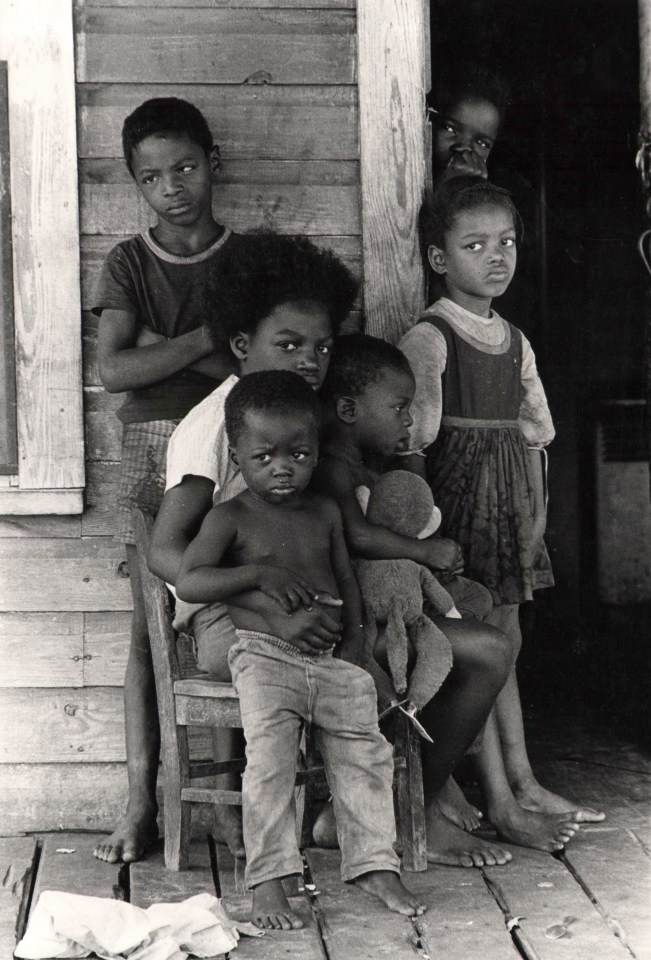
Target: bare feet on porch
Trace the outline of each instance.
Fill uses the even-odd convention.
[[[94,856],[99,859],[111,863],[120,861],[128,863],[140,860],[156,841],[159,835],[156,819],[156,811],[148,811],[144,813],[132,813],[128,810],[125,816],[111,835],[96,846],[94,850]]]
[[[213,834],[216,841],[225,844],[234,858],[246,859],[243,837],[242,819],[241,808],[228,805],[219,804],[214,806],[213,819]]]
[[[453,866],[472,867],[503,865],[512,860],[512,854],[497,844],[485,841],[470,835],[459,828],[442,815],[436,805],[432,804],[426,809],[427,855],[427,862]]]
[[[463,830],[470,832],[476,829],[480,826],[483,814],[468,801],[453,777],[449,777],[437,796],[434,804],[444,817]]]
[[[546,814],[524,809],[514,800],[505,800],[488,811],[489,819],[502,839],[518,845],[550,852],[561,851],[579,829],[579,824],[574,814]]]
[[[253,890],[253,902],[251,919],[254,925],[262,929],[281,929],[286,930],[303,928],[303,921],[291,909],[283,888],[281,878],[276,878],[256,885]]]
[[[420,903],[412,893],[404,887],[398,874],[388,870],[379,870],[366,873],[353,879],[353,883],[361,889],[380,900],[392,911],[407,916],[417,916],[423,914],[427,908],[425,904]]]
[[[534,779],[524,784],[512,784],[513,792],[520,806],[527,810],[539,813],[554,815],[565,814],[571,820],[578,823],[592,823],[599,822],[605,819],[605,813],[590,807],[578,807],[569,800],[543,787]]]

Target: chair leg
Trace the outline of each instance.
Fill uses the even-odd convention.
[[[186,728],[169,724],[169,719],[161,715],[162,766],[163,780],[165,863],[168,869],[176,871],[188,869],[191,827],[191,803],[181,799],[181,789],[189,784],[189,757]]]
[[[398,834],[403,848],[403,868],[410,871],[422,871],[427,870],[425,817],[421,754],[419,736],[411,723],[398,711],[395,720],[396,783],[397,789],[397,818]]]
[[[164,816],[165,842],[164,850],[166,868],[175,871],[187,870],[189,866],[189,859],[191,824],[191,803],[180,801],[180,794],[172,800],[170,810],[170,801],[166,799]]]

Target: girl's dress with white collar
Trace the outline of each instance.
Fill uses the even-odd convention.
[[[532,562],[529,555],[533,515],[533,491],[528,447],[543,449],[554,437],[554,429],[532,349],[523,334],[493,311],[488,318],[477,316],[444,297],[432,304],[398,345],[411,364],[417,382],[412,410],[411,451],[426,456],[428,480],[443,517],[440,533],[460,543],[464,554],[464,575],[482,582],[490,591],[496,604],[517,604],[532,598],[532,590],[553,585],[551,566],[544,544]]]

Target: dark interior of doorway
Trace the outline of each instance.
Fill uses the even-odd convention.
[[[522,211],[528,236],[515,291],[495,308],[524,331],[533,344],[556,424],[557,437],[550,452],[550,508],[547,539],[558,585],[523,610],[526,638],[519,671],[531,704],[562,709],[570,697],[600,711],[606,718],[647,728],[651,680],[649,670],[650,603],[613,606],[602,601],[597,566],[599,539],[595,485],[595,462],[598,424],[626,446],[630,457],[645,458],[643,394],[644,314],[647,309],[648,279],[636,250],[638,235],[645,228],[642,199],[634,164],[639,122],[637,0],[453,0],[430,0],[433,73],[450,58],[478,61],[508,80],[512,94],[501,137],[489,160],[489,173],[496,181],[515,182],[531,209]]]

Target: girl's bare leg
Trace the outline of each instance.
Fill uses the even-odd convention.
[[[428,862],[471,867],[507,863],[512,855],[497,844],[488,843],[470,835],[443,816],[438,802],[440,794],[452,772],[482,727],[505,680],[512,661],[512,644],[505,635],[478,622],[437,618],[436,623],[449,639],[453,650],[453,667],[441,689],[423,710],[420,719],[434,740],[433,745],[423,741],[423,767],[425,795]]]
[[[589,807],[578,806],[571,801],[544,788],[536,779],[531,766],[526,746],[522,710],[515,668],[514,666],[496,702],[496,716],[505,770],[513,794],[523,808],[542,814],[571,814],[571,818],[577,822],[597,822],[604,819],[605,814]],[[486,620],[511,637],[518,652],[522,641],[519,622],[519,605],[496,605]]]
[[[556,814],[537,812],[525,809],[518,803],[511,790],[504,765],[498,729],[493,712],[486,725],[482,746],[476,758],[479,779],[485,796],[489,819],[503,839],[522,846],[553,852],[561,850],[580,828],[574,814]]]
[[[126,813],[109,838],[99,844],[94,851],[95,857],[108,862],[139,860],[158,836],[156,790],[160,745],[160,736],[154,675],[135,546],[127,543],[127,555],[134,606],[132,619],[131,640],[124,685],[125,731],[129,796]]]

